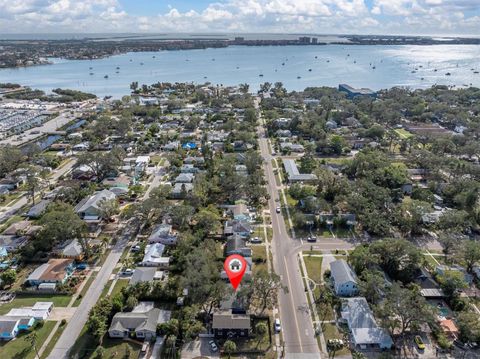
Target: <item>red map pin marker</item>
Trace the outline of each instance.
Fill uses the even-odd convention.
[[[243,277],[247,267],[247,263],[243,256],[235,254],[227,257],[224,263],[224,269],[234,289],[236,290],[240,283]]]

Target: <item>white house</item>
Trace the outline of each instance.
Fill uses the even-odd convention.
[[[170,257],[164,257],[163,254],[165,249],[165,245],[158,243],[153,243],[155,244],[150,244],[146,246],[145,250],[145,254],[143,260],[139,264],[140,266],[151,267],[164,267],[162,268],[168,267],[170,261]]]
[[[358,294],[358,283],[357,278],[351,267],[347,263],[344,259],[340,259],[330,263],[331,275],[332,280],[335,293],[339,296],[353,296]]]

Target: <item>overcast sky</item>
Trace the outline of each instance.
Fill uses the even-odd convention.
[[[74,33],[103,32],[203,32],[327,33],[401,34],[480,35],[480,0],[220,0],[215,2],[204,0],[55,0],[0,0],[0,33],[9,33],[70,32]]]

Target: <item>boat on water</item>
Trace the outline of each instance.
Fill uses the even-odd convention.
[[[434,68],[434,72],[437,72],[439,70],[435,69]]]
[[[373,71],[375,68],[376,70],[376,66],[372,66]]]
[[[156,58],[155,54],[154,56],[153,54],[152,58]]]
[[[411,73],[416,73],[416,71],[414,70],[412,70]]]
[[[315,59],[319,58],[317,57],[319,56],[315,56]]]
[[[479,74],[479,71],[474,71],[473,73],[475,74]]]
[[[328,63],[331,61],[329,60],[325,61]]]
[[[142,62],[139,64],[142,66],[145,64]]]
[[[308,69],[309,72],[313,72],[312,71],[311,67],[310,69]]]
[[[283,66],[286,64],[283,62],[282,65]]]
[[[263,74],[259,74],[259,77],[263,77],[264,75]]]
[[[353,63],[356,64],[356,60],[354,60]]]
[[[116,71],[117,75],[119,72],[120,71]]]
[[[301,79],[301,76],[297,76],[297,79]]]
[[[451,76],[451,74],[452,73],[448,72],[444,75],[449,76]]]
[[[121,68],[117,66],[116,69],[117,70],[119,70]]]
[[[90,70],[94,69],[92,68],[94,67],[89,67]]]
[[[93,71],[92,73],[91,71],[89,75],[94,75]]]
[[[107,78],[110,76],[106,75],[104,77],[105,79],[109,79]]]

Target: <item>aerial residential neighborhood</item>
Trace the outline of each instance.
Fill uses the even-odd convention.
[[[121,100],[94,99],[75,92],[56,116],[75,108],[73,122],[20,144],[4,143],[1,148],[1,243],[0,354],[47,358],[75,357],[190,358],[226,355],[254,357],[288,357],[288,353],[303,353],[304,357],[433,357],[475,353],[480,333],[477,283],[480,272],[480,246],[477,239],[478,149],[475,124],[480,113],[469,105],[480,95],[472,90],[451,90],[443,86],[410,92],[396,89],[374,93],[350,88],[310,88],[290,94],[281,83],[263,85],[258,93],[250,93],[247,85],[224,87],[161,83],[137,89]],[[222,262],[231,255],[241,255],[247,266],[238,290],[233,290]],[[463,133],[455,132],[453,117],[463,115]],[[138,100],[153,97],[155,105]],[[400,105],[390,108],[393,95]],[[25,100],[8,98],[21,106]],[[50,105],[55,97],[42,100]]]

